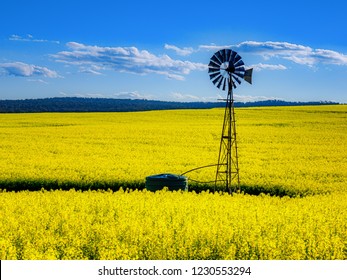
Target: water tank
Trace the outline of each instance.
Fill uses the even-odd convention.
[[[164,188],[164,187],[168,187],[168,189],[172,191],[175,190],[188,190],[188,182],[187,177],[179,175],[171,174],[169,174],[165,173],[167,174],[162,174],[154,175],[146,177],[146,189],[152,191],[160,190]]]

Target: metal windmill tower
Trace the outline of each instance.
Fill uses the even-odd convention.
[[[216,52],[211,58],[208,66],[209,70],[208,72],[213,83],[213,84],[224,91],[228,89],[227,99],[223,99],[226,103],[221,139],[220,144],[218,162],[216,174],[215,185],[216,186],[218,182],[224,182],[226,189],[229,193],[233,192],[240,191],[239,169],[238,160],[238,154],[236,136],[236,124],[234,108],[233,88],[236,88],[236,83],[241,84],[240,78],[251,84],[252,82],[252,75],[253,69],[245,69],[241,56],[231,49],[223,49]]]

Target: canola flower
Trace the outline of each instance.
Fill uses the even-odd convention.
[[[296,259],[347,259],[347,193],[322,195],[299,198],[240,195],[230,195],[219,193],[172,192],[163,190],[154,193],[147,191],[79,191],[71,191],[2,192],[0,196],[0,259],[7,259],[195,259]]]

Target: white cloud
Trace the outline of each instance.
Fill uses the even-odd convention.
[[[171,94],[171,95],[175,100],[186,101],[200,101],[200,99],[201,97],[189,94],[184,94],[176,92],[174,93]]]
[[[113,94],[113,98],[120,99],[153,99],[153,96],[151,95],[147,95],[141,94],[137,91],[132,91],[134,92],[121,92]]]
[[[259,54],[263,54],[272,56],[277,55],[291,55],[289,54],[305,55],[311,52],[312,48],[305,46],[290,43],[286,42],[276,42],[268,41],[264,42],[250,41],[246,41],[236,45],[232,45],[232,47],[236,48],[245,52],[255,52]]]
[[[56,72],[45,67],[38,66],[24,63],[20,62],[13,62],[9,63],[0,63],[0,75],[6,76],[9,75],[20,77],[45,76],[43,77],[56,78],[60,76]]]
[[[232,46],[236,50],[248,53],[257,54],[263,56],[263,58],[268,59],[272,57],[277,57],[295,62],[295,63],[300,64],[311,66],[317,63],[311,54],[315,51],[310,47],[301,45],[285,42],[274,42],[270,41],[262,42],[250,41],[246,41]]]
[[[287,68],[287,67],[281,64],[273,65],[275,64],[269,64],[257,63],[259,64],[250,65],[249,67],[254,69],[254,71],[271,70],[286,70]]]
[[[94,70],[90,68],[86,68],[82,67],[79,71],[79,72],[84,73],[96,75],[102,75],[102,73]]]
[[[260,96],[250,96],[240,95],[234,94],[234,98],[236,102],[253,102],[258,101],[273,100],[277,100],[281,98],[278,98],[274,97]]]
[[[146,50],[139,50],[135,47],[108,47],[90,46],[75,42],[70,42],[66,45],[72,50],[68,51],[63,51],[51,56],[53,56],[58,62],[74,65],[88,67],[100,67],[104,69],[111,69],[120,72],[125,72],[139,74],[145,74],[154,73],[164,75],[169,78],[179,80],[183,80],[185,75],[189,74],[192,71],[198,70],[199,71],[208,69],[205,64],[179,60],[175,60],[166,55],[162,55],[158,56],[151,53]]]
[[[79,94],[80,97],[95,98],[107,98],[107,95],[102,94],[98,93],[88,93],[84,94]]]
[[[62,92],[63,91],[59,92],[59,95],[66,97],[73,97],[90,98],[111,98],[111,96],[110,95],[106,95],[101,93],[70,93]]]
[[[100,93],[72,93],[62,92],[63,91],[59,92],[59,95],[66,97],[73,97],[92,98],[105,98],[124,99],[153,99],[152,95],[141,94],[137,91],[129,92],[121,92],[112,94]]]
[[[179,48],[179,47],[173,45],[165,44],[164,48],[170,50],[174,50],[178,55],[185,56],[192,54],[194,51],[194,49],[190,47]]]
[[[102,68],[104,67],[101,67],[97,65],[93,65],[86,67],[82,66],[80,67],[79,72],[84,73],[96,75],[104,75],[99,71],[104,69]]]
[[[217,51],[223,49],[227,49],[232,47],[232,45],[218,45],[212,44],[210,45],[200,45],[198,48],[198,50],[209,51]]]
[[[189,94],[185,94],[177,92],[175,92],[170,95],[173,100],[183,102],[217,102],[219,98],[220,99],[222,98],[220,95],[205,97]]]
[[[35,82],[44,84],[48,84],[49,83],[41,79],[27,79],[27,81],[31,82]]]
[[[9,40],[14,41],[30,42],[51,43],[60,44],[60,42],[55,40],[36,39],[30,34],[27,34],[26,37],[24,37],[17,35],[14,34],[9,37]]]
[[[180,80],[181,81],[185,80],[184,76],[180,75],[167,73],[162,73],[167,76],[168,79]]]
[[[330,64],[343,65],[347,65],[347,55],[335,51],[329,50],[320,49],[316,49],[312,56],[316,59],[323,63]]]

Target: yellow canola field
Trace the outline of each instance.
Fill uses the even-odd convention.
[[[240,160],[240,175],[242,190],[247,193],[265,192],[290,195],[294,198],[263,195],[234,194],[182,192],[112,191],[32,191],[8,192],[13,189],[74,186],[77,190],[92,186],[109,188],[115,185],[136,186],[143,183],[146,176],[164,172],[181,173],[198,166],[216,163],[217,159],[223,114],[223,109],[203,110],[185,110],[126,113],[0,114],[0,188],[8,190],[0,192],[0,259],[347,259],[347,105],[336,106],[245,108],[236,110]],[[188,173],[190,179],[205,181],[214,180],[215,168]]]
[[[89,191],[72,191],[14,192],[0,193],[0,259],[7,259],[173,259],[296,259],[347,259],[347,193],[310,196],[303,198],[238,195],[185,192],[174,192],[162,191],[154,193],[146,191],[117,192]]]
[[[222,122],[224,109],[211,110],[183,110],[119,113],[53,113],[31,114],[0,114],[0,188],[15,189],[19,186],[23,189],[33,186],[37,188],[54,186],[59,189],[65,185],[83,189],[91,185],[107,188],[114,185],[127,187],[144,183],[146,176],[167,172],[179,174],[196,167],[217,163]],[[273,194],[302,195],[347,190],[347,105],[342,105],[324,106],[242,108],[236,110],[239,153],[240,178],[243,191],[250,193],[268,192]],[[208,168],[187,174],[188,178],[203,181],[210,181],[215,179],[215,168]]]

